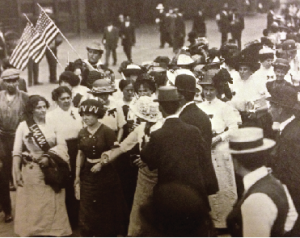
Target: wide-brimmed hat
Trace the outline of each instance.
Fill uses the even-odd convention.
[[[259,52],[259,57],[261,60],[270,58],[274,59],[275,54],[274,50],[268,47],[263,47]]]
[[[195,76],[190,75],[186,74],[180,74],[176,76],[175,81],[175,86],[176,86],[178,91],[192,92],[196,92],[196,80]]]
[[[159,110],[159,105],[156,101],[155,103],[152,98],[147,96],[142,96],[138,98],[134,104],[130,104],[130,108],[133,113],[138,117],[143,119],[149,122],[156,122],[163,117],[160,111]]]
[[[102,47],[100,42],[93,41],[95,42],[91,42],[86,48],[87,50],[91,50],[89,49],[100,51],[100,53],[103,53],[104,51]]]
[[[273,147],[276,143],[275,141],[270,139],[266,138],[263,137],[263,131],[261,128],[253,127],[245,127],[247,128],[242,128],[234,130],[230,133],[229,138],[229,143],[220,146],[220,151],[228,151],[232,154],[245,154],[254,153],[267,150]]]
[[[20,73],[20,71],[16,69],[12,68],[11,68],[4,70],[2,74],[1,73],[1,78],[4,80],[15,79],[19,79]]]
[[[295,109],[296,110],[300,111],[300,96],[296,88],[291,85],[284,85],[280,86],[268,88],[268,89],[271,96],[265,99],[276,104],[282,107]]]
[[[155,101],[153,102],[166,102],[179,101],[183,99],[183,96],[179,95],[176,87],[172,86],[163,86],[158,88],[158,98],[153,100]]]
[[[189,66],[193,64],[195,62],[190,55],[182,53],[183,54],[179,54],[177,60],[176,65],[179,66]]]
[[[139,65],[133,64],[129,64],[123,71],[123,72],[125,76],[134,75],[139,75],[143,73],[142,69]]]
[[[96,95],[107,93],[112,93],[118,91],[105,79],[97,79],[93,84],[91,91],[87,92]]]

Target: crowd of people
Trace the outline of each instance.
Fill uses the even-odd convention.
[[[227,39],[229,33],[222,30],[223,24],[221,20],[226,18],[228,30],[243,19],[236,9],[223,9],[216,19],[222,36],[221,48],[210,48],[206,36],[206,29],[202,11],[195,17],[192,31],[188,35],[189,46],[184,46],[185,31],[180,40],[174,38],[179,34],[163,31],[172,29],[166,24],[181,24],[182,16],[175,8],[165,13],[161,3],[156,7],[161,15],[157,20],[160,25],[161,48],[166,43],[173,46],[175,56],[171,59],[166,56],[158,56],[148,63],[132,62],[131,51],[126,42],[129,34],[131,45],[136,41],[127,16],[123,27],[128,29],[117,28],[110,22],[104,32],[103,42],[106,50],[105,63],[101,61],[104,50],[100,42],[92,42],[86,47],[88,59],[77,59],[69,63],[64,72],[60,74],[57,87],[52,91],[52,104],[40,95],[28,95],[24,79],[20,78],[20,72],[6,62],[1,78],[0,105],[0,204],[5,215],[4,221],[8,223],[14,220],[14,232],[21,236],[68,236],[78,228],[81,236],[214,236],[225,234],[236,236],[300,236],[300,200],[298,159],[300,131],[300,55],[297,48],[299,38],[297,28],[290,26],[288,17],[273,17],[273,22],[264,31],[262,37],[249,43],[241,50],[241,31],[237,34],[231,29],[232,39]],[[116,81],[114,71],[109,68],[109,56],[113,53],[113,64],[117,64],[115,49],[120,34],[128,60],[121,63],[118,71],[123,78]],[[16,190],[15,213],[13,217],[10,192],[15,186]]]

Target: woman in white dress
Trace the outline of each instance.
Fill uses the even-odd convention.
[[[65,205],[65,189],[55,190],[50,186],[45,184],[45,177],[41,168],[49,166],[51,154],[60,158],[61,162],[69,164],[69,157],[67,151],[67,146],[63,136],[55,132],[52,126],[45,121],[46,114],[49,104],[46,99],[38,95],[34,95],[29,97],[27,105],[27,111],[28,115],[27,120],[20,123],[17,130],[14,144],[13,155],[13,159],[14,179],[17,186],[15,224],[15,233],[21,236],[68,236],[72,234]],[[27,149],[27,156],[24,156],[23,150],[25,146]]]
[[[226,218],[230,211],[231,211],[234,204],[237,199],[237,193],[233,165],[230,154],[219,150],[219,147],[226,141],[231,130],[237,129],[239,124],[241,124],[241,118],[237,110],[219,99],[222,95],[224,90],[224,85],[231,79],[228,73],[226,74],[226,69],[221,69],[214,75],[207,71],[207,77],[204,77],[205,81],[201,81],[199,82],[203,88],[204,102],[197,104],[199,108],[203,110],[209,117],[211,121],[213,133],[212,146],[212,158],[219,185],[219,191],[216,195],[211,195],[209,199],[212,210],[211,214],[216,228],[226,228]]]

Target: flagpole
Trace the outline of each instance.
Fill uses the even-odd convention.
[[[54,24],[57,28],[59,32],[61,35],[69,45],[74,52],[76,53],[79,58],[81,58],[81,57],[75,49],[71,44],[69,41],[64,35],[61,31],[56,25],[54,21],[51,19],[40,5],[38,2],[37,4],[39,7],[45,14]]]
[[[64,69],[64,68],[61,64],[58,59],[55,55],[53,51],[51,49],[47,44],[45,41],[45,44],[47,48],[51,53],[52,55],[55,59],[61,68],[63,71]],[[33,24],[25,13],[23,13],[23,14],[29,23],[33,26],[35,26]]]

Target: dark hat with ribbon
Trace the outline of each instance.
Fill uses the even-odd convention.
[[[89,99],[82,102],[79,108],[79,112],[80,116],[83,116],[84,113],[90,113],[95,115],[99,117],[100,119],[104,115],[106,110],[101,102],[94,99]]]
[[[108,93],[112,93],[118,91],[105,79],[97,79],[93,84],[91,91],[87,92],[95,95],[96,95]]]
[[[225,145],[220,146],[220,151],[228,151],[232,154],[246,154],[259,152],[264,151],[270,149],[276,144],[273,140],[266,138],[263,137],[263,131],[261,128],[253,127],[246,127],[248,128],[243,128],[237,129],[231,132],[229,136],[229,143],[223,144]]]
[[[163,86],[159,88],[158,89],[158,98],[153,100],[155,101],[153,102],[166,102],[179,101],[183,99],[183,96],[179,95],[176,87],[172,86]]]

